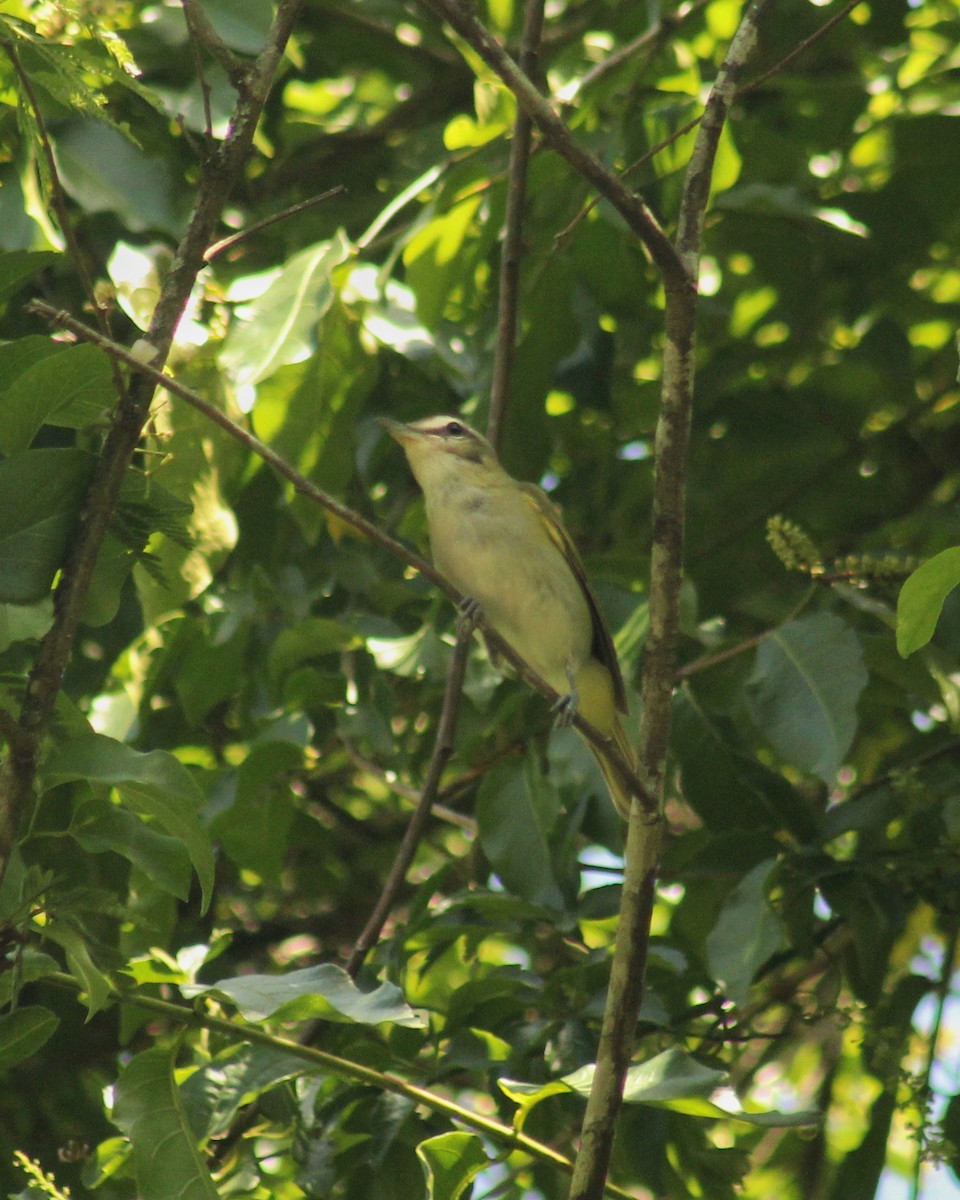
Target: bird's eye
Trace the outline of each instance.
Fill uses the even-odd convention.
[[[450,421],[445,428],[446,435],[452,437],[460,437],[464,435],[465,431],[463,425],[456,421]]]

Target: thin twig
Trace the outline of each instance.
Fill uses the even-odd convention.
[[[676,33],[678,27],[691,16],[708,6],[711,0],[689,0],[673,12],[662,14],[659,20],[637,37],[626,43],[587,71],[564,98],[565,103],[575,103],[577,98],[648,46],[655,48],[661,40]]]
[[[645,791],[662,802],[673,693],[684,538],[684,502],[695,365],[696,289],[703,226],[713,166],[722,129],[744,65],[757,43],[757,21],[769,0],[751,0],[724,58],[708,100],[685,178],[675,248],[685,276],[683,286],[666,285],[665,343],[661,405],[655,437],[655,470],[653,495],[649,622],[641,681],[640,772]],[[661,828],[635,803],[629,824],[619,922],[592,1087],[582,1128],[581,1143],[570,1192],[571,1200],[596,1200],[603,1194],[643,990],[658,861]]]
[[[574,137],[535,85],[467,6],[462,6],[455,0],[424,0],[425,4],[439,14],[480,56],[514,94],[518,102],[530,115],[545,141],[564,158],[613,205],[644,244],[660,270],[668,288],[689,287],[689,281],[673,245],[642,198],[632,192]]]
[[[378,780],[398,796],[415,804],[419,804],[422,794],[422,790],[404,783],[395,777],[393,773],[384,769],[381,765],[368,759],[357,751],[351,743],[341,740],[341,745],[352,763],[360,771]],[[475,819],[439,801],[435,801],[431,807],[431,814],[440,820],[458,827],[468,833],[475,834],[478,828]],[[466,780],[461,778],[440,791],[438,795],[449,794],[453,791],[462,790],[465,782],[472,783],[473,777]]]
[[[356,976],[368,952],[378,939],[404,882],[425,829],[427,820],[437,795],[442,774],[453,752],[467,659],[475,622],[462,616],[458,622],[457,640],[449,668],[443,703],[432,755],[418,804],[410,820],[379,898],[353,949],[346,968],[351,978]]]
[[[235,233],[211,245],[205,253],[204,258],[207,263],[229,250],[234,248],[244,240],[254,234],[277,223],[298,215],[332,198],[345,194],[347,189],[344,185],[340,184],[321,193],[262,219],[247,226]]]
[[[5,871],[25,812],[32,803],[42,738],[53,715],[60,684],[71,655],[97,559],[129,467],[149,414],[155,383],[152,377],[143,372],[132,377],[129,388],[120,395],[54,596],[54,622],[40,644],[21,707],[19,723],[23,736],[14,743],[0,774],[0,879]],[[258,120],[303,0],[280,0],[267,44],[247,74],[230,122],[230,132],[204,170],[194,208],[163,286],[144,342],[156,367],[163,367],[179,320],[188,301],[228,195],[248,158]],[[112,345],[106,336],[90,330],[96,340]]]
[[[518,106],[509,161],[505,223],[501,254],[498,300],[498,322],[487,432],[488,438],[498,454],[501,448],[507,405],[509,401],[516,346],[519,307],[520,273],[523,254],[523,224],[533,126],[533,121],[526,110]],[[527,0],[519,60],[520,69],[531,79],[535,79],[538,72],[539,47],[543,26],[544,0]]]
[[[738,99],[756,89],[776,75],[819,40],[854,9],[863,0],[848,0],[847,4],[788,54],[759,76],[737,90],[733,99]],[[619,172],[619,177],[624,180],[646,163],[697,127],[702,119],[702,113],[688,121],[649,149]],[[555,236],[558,247],[565,244],[578,226],[598,204],[597,198],[591,198],[562,231]],[[611,61],[618,58],[623,51],[618,51],[598,66],[597,71]]]
[[[862,2],[862,0],[850,0],[835,14],[829,18],[815,31],[769,69],[740,88],[737,93],[738,98],[758,88],[773,76],[780,73],[798,57],[824,36]]]
[[[182,6],[189,33],[191,45],[203,48],[223,69],[233,86],[239,89],[243,84],[246,73],[245,64],[227,46],[216,32],[201,4],[194,0],[182,0]],[[212,133],[209,109],[209,93],[204,81],[207,109],[208,131]]]
[[[198,394],[65,312],[36,299],[28,304],[28,310],[73,333],[79,338],[100,347],[149,381],[180,397],[256,455],[292,484],[295,490],[333,514],[400,561],[423,575],[459,607],[466,598],[431,564],[368,520],[315,485],[256,437]],[[573,725],[603,755],[631,793],[637,793],[646,808],[650,803],[630,765],[614,744],[578,713],[573,717]],[[527,684],[555,705],[561,696],[535,673],[513,647],[481,617],[478,622],[486,640],[516,671]],[[143,338],[139,345],[149,351],[151,344]]]

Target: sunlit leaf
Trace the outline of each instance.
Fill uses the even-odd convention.
[[[933,636],[945,599],[960,583],[960,548],[954,547],[941,552],[918,567],[903,584],[899,594],[897,606],[897,648],[902,657],[907,657],[928,643]]]
[[[313,1019],[378,1024],[386,1022],[416,1028],[423,1027],[423,1020],[406,1003],[399,989],[391,983],[384,983],[371,992],[361,992],[342,968],[330,964],[274,975],[251,975],[221,981],[212,985],[184,985],[181,989],[188,999],[206,995],[236,1007],[244,1019],[255,1022],[267,1020],[288,1021]]]
[[[417,1155],[421,1160],[426,1178],[428,1200],[459,1200],[478,1173],[488,1166],[488,1158],[481,1139],[477,1134],[462,1132],[451,1132],[426,1139],[416,1146]]]

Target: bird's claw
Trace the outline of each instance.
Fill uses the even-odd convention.
[[[557,728],[566,728],[571,725],[579,707],[579,696],[574,689],[559,698],[552,706],[552,711],[556,713],[555,722]]]
[[[472,632],[483,617],[483,609],[479,602],[471,597],[464,597],[457,607],[458,615],[458,628],[465,632]]]

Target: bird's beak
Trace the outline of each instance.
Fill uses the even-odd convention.
[[[402,445],[406,441],[410,440],[412,432],[406,424],[384,417],[378,417],[375,422],[382,428],[396,441]]]

